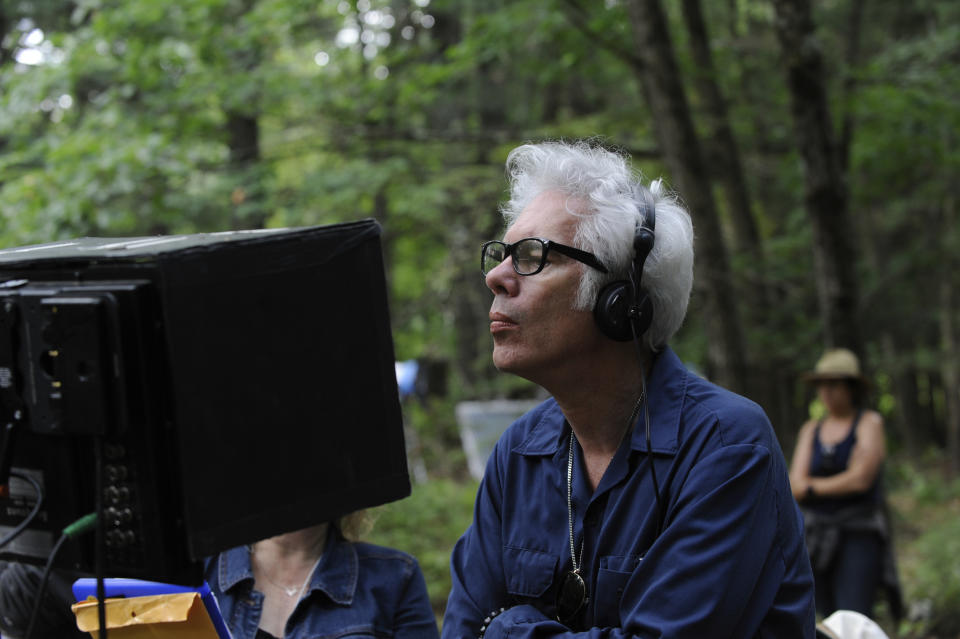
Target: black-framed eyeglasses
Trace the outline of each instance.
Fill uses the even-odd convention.
[[[566,245],[540,238],[531,237],[521,239],[511,244],[500,241],[489,241],[483,244],[481,250],[481,270],[485,276],[493,269],[503,262],[507,257],[511,257],[514,270],[518,275],[527,276],[537,274],[543,269],[550,251],[553,250],[583,263],[604,273],[608,272],[607,268],[591,253]]]

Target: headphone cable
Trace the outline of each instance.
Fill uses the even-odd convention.
[[[629,276],[633,298],[627,310],[627,316],[635,352],[640,369],[640,377],[643,402],[647,461],[652,479],[657,510],[657,526],[654,541],[659,537],[665,522],[665,513],[655,469],[652,449],[651,422],[649,412],[650,397],[647,393],[644,361],[640,339],[639,323],[642,313],[639,303],[642,291],[641,283],[646,260],[653,248],[656,217],[656,205],[651,192],[640,184],[640,194],[644,205],[641,209],[640,227],[634,233],[634,257]],[[644,244],[641,240],[640,231],[646,231],[642,239],[646,240],[647,248],[638,264],[638,251]]]
[[[665,512],[661,497],[659,486],[654,465],[654,460],[652,451],[651,424],[649,412],[649,405],[650,399],[647,393],[646,378],[639,336],[636,329],[636,324],[631,317],[630,324],[634,347],[640,369],[641,392],[644,398],[643,406],[644,416],[647,460],[653,484],[658,514],[656,532],[654,540],[660,536],[665,519]],[[631,272],[631,282],[634,276]]]
[[[31,639],[38,614],[48,584],[55,558],[64,542],[90,530],[96,525],[97,518],[95,513],[90,513],[64,528],[58,540],[51,551],[48,557],[30,616],[25,639]]]

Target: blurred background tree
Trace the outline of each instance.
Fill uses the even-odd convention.
[[[594,137],[628,152],[648,179],[663,177],[688,202],[697,228],[697,281],[689,317],[673,346],[698,371],[759,401],[767,410],[788,454],[811,397],[797,381],[828,344],[857,347],[876,381],[876,402],[888,420],[893,449],[909,461],[939,459],[955,474],[960,470],[960,339],[957,214],[960,113],[960,5],[951,0],[732,0],[724,2],[637,0],[215,0],[124,2],[118,0],[0,0],[0,247],[80,236],[140,235],[334,223],[372,216],[382,223],[397,357],[444,363],[443,396],[409,409],[432,476],[463,477],[452,406],[458,400],[533,397],[538,389],[492,369],[486,316],[490,298],[478,274],[478,246],[503,231],[496,207],[504,194],[503,160],[511,147],[533,139]]]

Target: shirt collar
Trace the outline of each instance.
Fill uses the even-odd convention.
[[[675,455],[678,449],[678,437],[684,401],[688,386],[690,373],[670,347],[666,347],[656,356],[650,375],[646,381],[646,389],[651,425],[651,451],[657,453]],[[642,407],[631,436],[631,449],[647,451],[645,418]]]
[[[683,405],[690,374],[670,347],[665,347],[656,357],[646,384],[651,424],[651,450],[656,453],[674,455],[678,448],[678,437]],[[568,429],[562,412],[556,402],[551,398],[534,410],[533,423],[528,436],[512,450],[522,455],[535,456],[555,454],[564,443]],[[646,451],[646,434],[643,408],[634,426],[631,438],[631,449]]]
[[[356,590],[358,575],[358,559],[356,550],[352,544],[344,539],[338,529],[331,525],[323,555],[311,579],[309,591],[320,590],[336,603],[343,605],[351,605]],[[254,581],[248,546],[239,546],[220,554],[218,572],[220,590],[226,592],[242,582],[248,581],[251,588]]]
[[[219,588],[222,592],[226,592],[242,582],[249,580],[251,587],[254,580],[248,546],[239,546],[221,553],[218,559],[218,573]]]
[[[555,400],[552,397],[534,409],[535,414],[530,417],[535,421],[527,437],[519,444],[513,448],[512,452],[530,456],[551,455],[557,452],[565,438],[568,428],[563,414]]]
[[[321,590],[334,602],[343,605],[351,605],[356,590],[358,577],[358,558],[356,549],[352,543],[343,538],[338,528],[331,524],[324,554],[311,580],[310,591]]]

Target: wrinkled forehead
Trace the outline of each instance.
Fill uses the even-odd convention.
[[[507,230],[503,240],[509,243],[527,237],[538,237],[564,243],[571,243],[587,207],[582,199],[557,190],[548,190],[539,194],[524,208]]]

